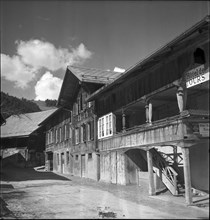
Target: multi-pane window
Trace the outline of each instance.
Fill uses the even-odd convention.
[[[115,126],[114,128],[115,117],[113,113],[111,113],[109,114],[99,118],[98,123],[98,136],[99,140],[101,138],[107,137],[113,135]]]

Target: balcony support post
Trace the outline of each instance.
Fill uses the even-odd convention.
[[[122,111],[122,129],[124,133],[126,130],[126,120],[125,118],[126,116],[123,108]]]
[[[149,179],[149,195],[151,195],[151,196],[156,194],[155,189],[154,178],[153,169],[153,165],[152,154],[149,149],[148,151],[147,149],[147,161],[148,165]]]
[[[183,147],[182,150],[183,157],[184,169],[184,173],[185,189],[185,198],[187,205],[191,205],[192,203],[192,199],[191,182],[190,168],[189,155],[189,147]]]
[[[145,107],[145,111],[146,119],[146,123],[150,122],[149,121],[149,107],[146,103]]]
[[[152,124],[152,105],[151,101],[149,101],[148,106],[148,114],[149,124]]]
[[[187,92],[186,88],[182,86],[178,86],[177,88],[176,97],[177,95],[177,100],[179,111],[180,113],[186,109],[187,93]]]

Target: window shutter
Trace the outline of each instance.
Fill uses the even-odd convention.
[[[91,140],[94,140],[94,121],[91,121],[90,124],[90,128],[91,136],[90,134]]]

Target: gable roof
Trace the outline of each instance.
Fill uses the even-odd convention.
[[[113,89],[116,85],[118,86],[124,82],[128,78],[135,75],[138,70],[142,71],[147,68],[153,66],[159,62],[164,58],[170,56],[173,52],[174,48],[180,45],[184,42],[190,41],[200,34],[206,33],[208,37],[209,35],[209,29],[210,15],[208,15],[194,25],[168,43],[162,47],[158,49],[148,56],[134,65],[129,68],[124,72],[120,75],[114,81],[107,85],[105,85],[98,90],[93,93],[87,100],[87,101],[91,101],[101,96],[106,92]]]
[[[87,84],[97,85],[97,89],[102,86],[106,84],[108,84],[114,81],[121,73],[117,72],[103,70],[92,68],[81,67],[75,66],[68,66],[65,74],[62,86],[60,92],[57,104],[57,106],[65,106],[67,102],[70,107],[72,107],[76,94],[77,94],[81,84]]]
[[[67,67],[81,82],[85,82],[100,83],[105,84],[109,83],[114,80],[115,80],[115,78],[119,76],[120,73],[111,71],[103,70],[98,69],[94,68],[79,67],[73,66],[69,66]]]
[[[1,138],[6,138],[28,136],[39,128],[40,128],[39,124],[48,117],[59,109],[55,108],[50,110],[32,113],[28,113],[19,115],[13,115],[8,118],[5,125],[1,126]]]

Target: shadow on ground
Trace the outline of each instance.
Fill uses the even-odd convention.
[[[56,174],[52,172],[42,171],[43,172],[37,171],[33,168],[21,168],[10,165],[8,165],[1,168],[1,181],[8,181],[12,182],[12,181],[16,182],[17,181],[36,180],[62,180],[71,181],[71,180],[67,178]]]

